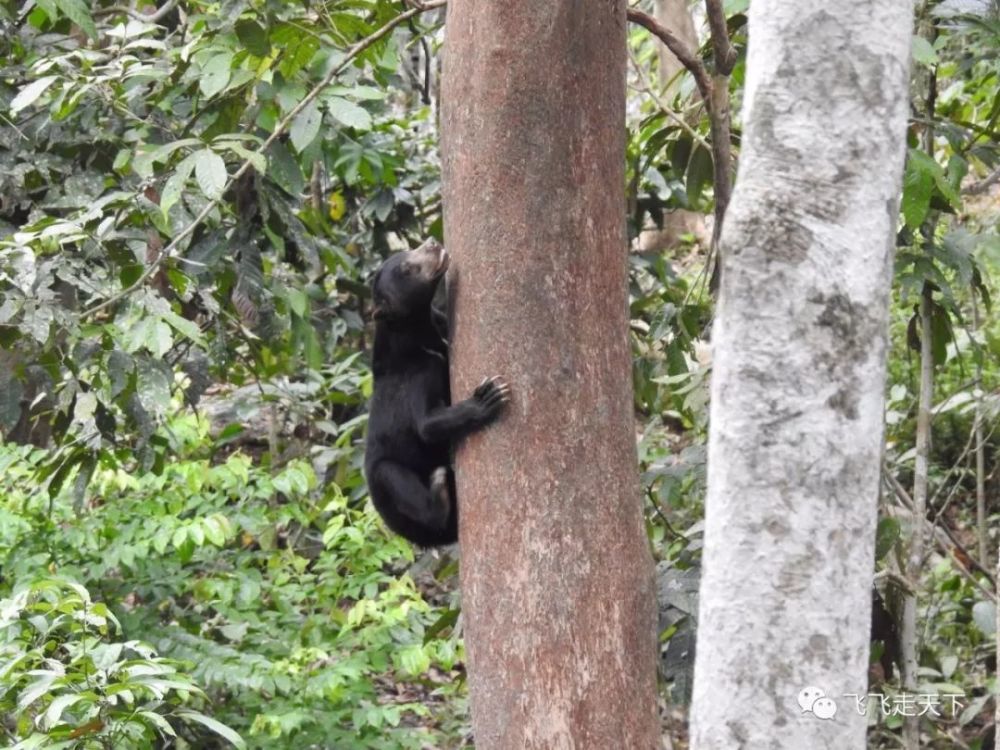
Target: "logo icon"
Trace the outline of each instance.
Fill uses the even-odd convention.
[[[797,702],[803,713],[811,713],[817,718],[824,720],[832,719],[836,715],[837,709],[837,705],[831,698],[827,697],[822,689],[814,686],[807,686],[798,693]]]

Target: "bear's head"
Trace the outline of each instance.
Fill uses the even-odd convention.
[[[416,313],[420,314],[428,312],[435,292],[448,267],[449,256],[442,245],[434,239],[429,239],[416,249],[394,254],[384,262],[375,275],[372,286],[374,306],[373,315],[376,320],[403,319]]]

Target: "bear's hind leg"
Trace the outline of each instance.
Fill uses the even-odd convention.
[[[372,470],[369,480],[370,493],[376,508],[393,531],[422,546],[435,546],[452,543],[457,540],[457,523],[454,511],[454,496],[450,489],[447,470],[443,466],[444,472],[443,482],[438,476],[439,469],[432,474],[429,487],[415,472],[406,467],[391,461],[380,461]]]

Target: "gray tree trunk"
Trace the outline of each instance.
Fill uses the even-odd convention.
[[[706,530],[691,730],[693,749],[775,748],[848,750],[865,746],[866,721],[850,694],[866,694],[876,506],[881,448],[888,304],[907,111],[912,6],[903,0],[756,0],[751,4],[743,147],[737,181],[722,237],[722,282],[715,326]]]
[[[464,398],[485,375],[499,374],[514,388],[510,409],[498,424],[468,440],[457,456],[463,613],[476,750],[659,748],[655,674],[655,601],[638,484],[628,332],[624,202],[625,6],[623,0],[555,0],[539,3],[498,0],[452,0],[448,6],[442,97],[445,239],[453,259],[449,280],[453,308],[452,393]]]

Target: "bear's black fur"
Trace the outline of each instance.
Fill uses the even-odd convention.
[[[433,547],[457,541],[457,509],[454,476],[451,466],[451,452],[456,440],[497,420],[509,398],[509,387],[497,377],[484,380],[469,399],[451,405],[446,320],[432,305],[434,294],[448,267],[448,255],[440,244],[431,239],[415,250],[394,254],[378,269],[373,282],[374,316],[376,323],[373,357],[374,391],[370,402],[365,468],[370,495],[378,512],[392,530],[420,546]]]

